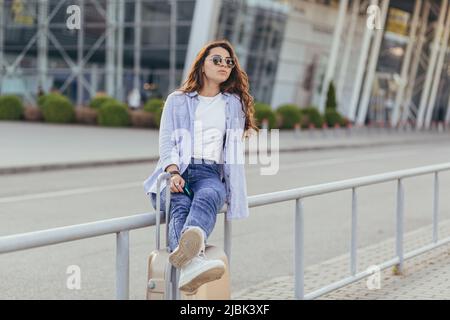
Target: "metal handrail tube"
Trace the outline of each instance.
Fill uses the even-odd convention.
[[[70,226],[63,227],[8,236],[4,236],[0,237],[0,254],[51,245],[67,242],[96,237],[131,230],[143,228],[155,225],[156,216],[155,212],[136,215],[105,220]]]
[[[328,193],[340,191],[365,186],[387,182],[404,178],[414,177],[428,174],[436,172],[450,170],[450,163],[423,167],[392,172],[345,180],[298,188],[252,196],[249,197],[249,207],[263,206],[269,204],[310,197]]]

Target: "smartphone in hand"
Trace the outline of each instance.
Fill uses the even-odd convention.
[[[189,186],[187,182],[186,181],[183,189],[184,194],[185,194],[190,197],[191,201],[193,199],[194,195],[193,191],[192,190]]]

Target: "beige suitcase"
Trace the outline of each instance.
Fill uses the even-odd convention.
[[[168,230],[170,198],[171,194],[169,188],[166,188],[166,213],[165,217],[166,225],[166,242],[164,248],[160,249],[160,214],[156,218],[156,249],[149,255],[148,264],[147,300],[177,299],[188,300],[229,300],[231,297],[229,267],[228,260],[224,251],[217,247],[208,244],[205,249],[206,256],[210,259],[221,259],[224,263],[226,267],[225,272],[221,279],[209,282],[200,287],[194,294],[188,294],[178,290],[178,283],[179,271],[169,263]],[[157,192],[156,206],[157,204],[156,213],[160,212],[160,192],[158,187]]]

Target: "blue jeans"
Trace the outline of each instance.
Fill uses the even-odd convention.
[[[225,183],[220,180],[220,165],[210,160],[196,160],[202,163],[193,163],[193,157],[191,161],[188,167],[182,175],[182,177],[189,185],[194,194],[193,200],[183,193],[175,193],[171,192],[170,209],[169,236],[169,247],[172,252],[178,245],[181,234],[189,227],[195,226],[201,228],[204,232],[206,240],[213,230],[216,222],[216,216],[225,203],[226,195]],[[160,205],[161,211],[165,212],[165,198],[166,186],[161,192],[161,201]],[[154,208],[156,208],[156,194],[151,192],[151,200]]]

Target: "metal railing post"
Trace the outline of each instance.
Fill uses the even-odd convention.
[[[403,244],[404,222],[404,190],[403,183],[402,179],[398,179],[397,190],[397,203],[396,226],[396,254],[399,260],[397,267],[400,274],[403,270],[403,263],[404,259]]]
[[[439,214],[439,178],[437,170],[434,175],[434,188],[433,209],[433,243],[437,243],[438,241],[438,234]]]
[[[170,214],[170,201],[167,201],[167,199],[170,199],[171,195],[171,191],[169,187],[166,187],[166,191],[165,200],[166,198],[165,207],[165,222],[166,226],[165,231],[165,248],[169,248],[169,234]],[[170,179],[166,179],[166,185],[169,186],[170,184]]]
[[[356,273],[357,269],[357,199],[356,188],[352,188],[352,214],[351,235],[351,262],[350,266],[351,268],[351,274],[353,277]]]
[[[157,196],[156,199],[156,208],[155,212],[156,218],[156,224],[155,237],[156,237],[155,241],[155,245],[157,250],[160,250],[160,226],[161,220],[160,216],[161,212],[161,206],[160,208],[161,201],[160,197]],[[157,190],[160,190],[160,182],[158,179],[158,185]]]
[[[228,260],[229,270],[231,270],[231,254],[232,236],[232,222],[226,218],[226,213],[224,213],[224,250]]]
[[[161,184],[164,179],[166,180],[166,186],[170,186],[169,185],[170,173],[161,173],[157,179],[157,190],[160,196],[157,195],[156,200],[156,209],[155,207],[156,215],[156,239],[155,241],[157,250],[160,250],[160,243],[161,245],[160,236],[160,225],[161,221],[160,217],[161,213],[161,192],[162,192],[161,188]],[[165,222],[168,224],[169,216],[170,203],[166,200],[165,207]],[[170,188],[166,187],[166,192],[165,197],[168,198],[170,194]],[[166,228],[166,248],[168,245],[168,228]]]
[[[116,298],[119,300],[129,300],[129,231],[123,231],[116,234],[117,235],[116,242],[117,246],[116,261]]]
[[[294,250],[295,254],[294,263],[295,299],[304,299],[304,218],[302,198],[296,199],[295,220],[294,227],[295,225],[295,237]]]

